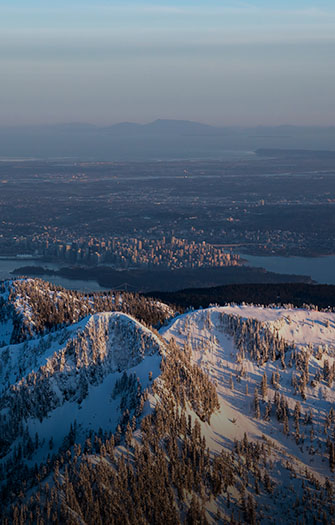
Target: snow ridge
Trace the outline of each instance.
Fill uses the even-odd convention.
[[[72,327],[69,338],[50,355],[50,349],[38,357],[38,368],[29,371],[17,382],[6,387],[0,399],[0,413],[2,421],[0,438],[6,442],[6,452],[10,445],[20,434],[25,421],[36,419],[41,422],[58,408],[75,401],[79,405],[87,398],[90,388],[100,386],[107,377],[138,366],[145,359],[151,356],[160,355],[164,346],[157,336],[130,316],[122,313],[113,312],[92,315],[81,322],[77,327]],[[26,342],[22,346],[26,354],[35,349]],[[9,369],[11,360],[7,359],[7,368],[4,372],[7,377],[13,372]]]

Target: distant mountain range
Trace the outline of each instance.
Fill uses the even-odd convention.
[[[181,120],[158,119],[146,124],[126,122],[101,127],[86,123],[70,123],[50,125],[20,126],[0,126],[0,157],[12,157],[49,158],[70,157],[75,159],[108,160],[114,161],[123,160],[192,159],[205,158],[221,159],[234,158],[263,148],[282,149],[321,150],[335,150],[335,127],[322,128],[318,127],[284,126],[272,127],[266,126],[248,127],[218,127],[193,121]]]
[[[150,134],[161,133],[185,135],[185,134],[218,135],[224,135],[233,133],[237,135],[267,136],[269,133],[275,136],[280,136],[291,135],[300,132],[313,134],[316,132],[327,134],[328,133],[335,133],[335,126],[328,127],[314,126],[299,126],[291,125],[269,126],[258,125],[253,127],[239,126],[216,126],[189,120],[169,119],[160,119],[160,118],[148,123],[121,122],[105,126],[100,126],[84,122],[77,122],[50,124],[11,126],[0,126],[0,131],[4,130],[11,131],[35,131],[42,130],[52,132],[87,132],[108,133],[117,134],[122,133],[127,135],[136,134]]]

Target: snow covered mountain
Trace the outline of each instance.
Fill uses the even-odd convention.
[[[335,459],[335,313],[330,311],[245,305],[218,306],[177,315],[174,310],[160,303],[126,294],[86,296],[53,288],[39,280],[4,282],[1,291],[0,339],[3,343],[0,352],[0,484],[4,522],[36,523],[40,517],[46,523],[222,523],[329,523],[335,514],[333,502]],[[158,321],[161,327],[158,333],[151,325]]]
[[[76,439],[84,438],[92,427],[114,433],[123,413],[120,403],[128,410],[129,417],[134,415],[144,403],[143,392],[150,382],[148,372],[154,379],[159,372],[161,340],[148,329],[126,314],[113,312],[93,315],[70,327],[32,341],[9,346],[5,349],[0,350],[1,378],[0,416],[1,428],[1,441],[0,456],[16,465],[14,459],[19,450],[31,462],[44,462],[52,449],[58,451],[72,427],[76,426]],[[126,393],[126,400],[118,395],[119,390]],[[30,443],[37,434],[35,450]]]
[[[140,297],[134,294],[123,292],[94,293],[88,294],[75,291],[71,291],[55,286],[40,279],[18,279],[11,281],[0,282],[0,347],[30,339],[75,323],[82,319],[86,316],[97,312],[120,311],[134,316],[144,323],[156,326],[163,324],[165,320],[171,318],[175,313],[170,307],[150,298]]]
[[[301,476],[317,480],[322,485],[334,482],[335,457],[334,452],[335,422],[334,402],[335,356],[335,313],[286,308],[268,308],[244,305],[235,306],[215,307],[182,315],[160,331],[167,341],[173,340],[182,347],[192,349],[192,362],[198,364],[216,386],[221,408],[211,419],[211,425],[201,425],[210,450],[218,454],[223,448],[234,449],[234,440],[243,440],[245,433],[249,440],[271,444],[273,465],[268,473],[274,486],[278,488],[277,496],[287,502],[287,495],[280,494],[288,484],[296,497],[296,485],[301,484]],[[257,498],[265,521],[279,523],[282,519],[282,508],[277,505],[270,505],[264,495]],[[293,523],[297,516],[295,510],[288,507],[285,520]],[[294,476],[299,482],[292,481],[292,471]]]

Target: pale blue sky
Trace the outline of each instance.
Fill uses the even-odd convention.
[[[0,68],[1,73],[0,122],[4,124],[19,124],[81,121],[104,124],[127,120],[145,122],[158,118],[182,118],[222,125],[293,124],[335,125],[335,2],[303,0],[259,1],[227,1],[223,0],[154,2],[101,0],[35,1],[0,1]]]

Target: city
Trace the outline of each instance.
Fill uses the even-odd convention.
[[[90,265],[109,264],[115,268],[126,269],[140,268],[145,269],[167,269],[172,270],[184,268],[204,268],[228,266],[236,266],[240,264],[240,256],[229,252],[222,248],[213,246],[205,242],[198,243],[172,237],[168,240],[164,237],[160,240],[140,239],[129,237],[115,237],[98,239],[94,238],[82,238],[68,243],[58,240],[44,240],[35,235],[31,240],[23,237],[14,239],[15,252],[19,260],[32,258],[44,261],[54,261],[65,262],[69,264],[79,264]]]

